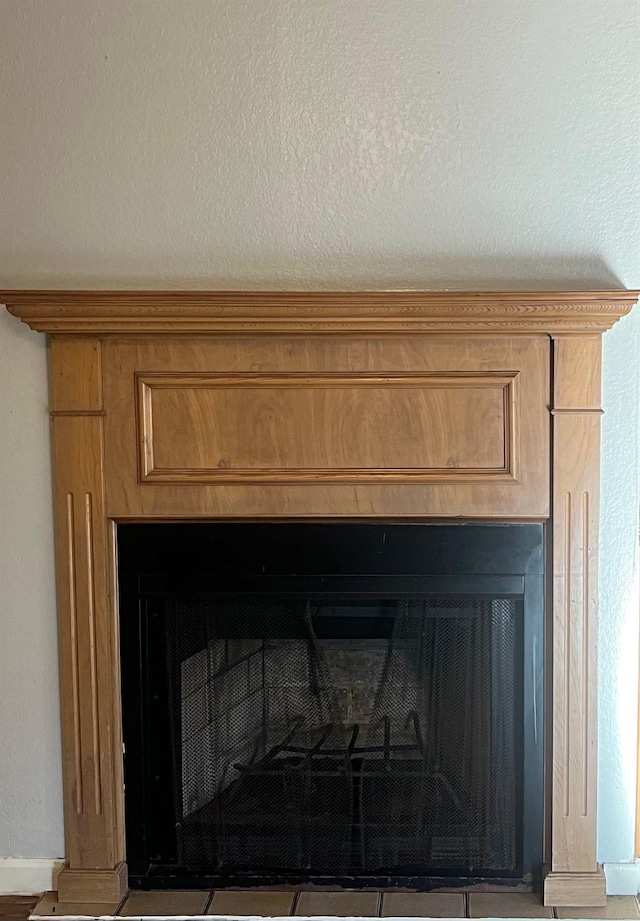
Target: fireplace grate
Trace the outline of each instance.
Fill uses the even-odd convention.
[[[342,873],[410,872],[428,866],[436,870],[512,870],[517,864],[515,741],[516,602],[508,599],[301,599],[237,598],[173,599],[165,601],[165,656],[169,678],[171,726],[178,858],[182,865],[219,872],[248,871]]]

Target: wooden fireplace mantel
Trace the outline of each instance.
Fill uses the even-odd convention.
[[[257,518],[346,518],[548,520],[552,564],[548,672],[552,684],[546,761],[548,795],[545,902],[552,905],[596,906],[605,903],[605,882],[596,860],[597,596],[601,335],[634,305],[639,293],[625,290],[577,292],[336,292],[0,291],[0,301],[33,329],[51,334],[51,410],[53,433],[67,865],[58,879],[61,901],[116,901],[126,888],[115,522],[130,520]]]

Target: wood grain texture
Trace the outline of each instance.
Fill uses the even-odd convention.
[[[606,881],[603,869],[599,866],[594,872],[574,872],[570,873],[552,872],[545,877],[544,884],[544,902],[545,906],[581,908],[600,908],[605,906],[607,902],[606,889]]]
[[[58,899],[60,903],[72,904],[77,903],[86,905],[91,903],[106,904],[119,904],[126,893],[128,888],[127,866],[124,862],[120,862],[112,869],[94,869],[87,867],[75,869],[66,866],[58,876]]]
[[[52,416],[59,413],[70,414],[101,414],[103,404],[102,389],[101,346],[96,337],[53,337],[51,341],[50,381]]]
[[[60,333],[195,334],[200,333],[230,335],[235,333],[293,335],[314,333],[335,335],[403,333],[498,333],[603,332],[633,307],[639,292],[623,290],[598,291],[446,292],[434,291],[308,292],[236,291],[122,291],[0,290],[0,301],[35,330]]]
[[[591,881],[585,891],[597,893],[596,898],[604,897],[604,886],[600,887],[596,857],[597,738],[597,614],[600,424],[599,407],[599,374],[589,369],[600,354],[592,340],[554,341],[554,368],[559,368],[555,375],[554,398],[567,411],[553,416],[553,634],[551,667],[553,688],[551,785],[552,789],[551,844],[551,874],[544,883],[546,904],[573,904],[551,901],[563,886],[571,889],[576,882],[572,874]],[[596,905],[604,903],[589,901],[575,904]]]
[[[468,481],[505,482],[515,479],[518,438],[516,385],[519,372],[430,374],[308,373],[291,372],[266,374],[165,373],[136,375],[140,480],[170,483],[249,482],[460,482]]]
[[[0,896],[0,921],[27,921],[31,913],[34,909],[38,901],[37,897],[29,896]]]
[[[493,339],[395,338],[388,339],[220,340],[139,341],[111,339],[104,343],[108,513],[112,518],[153,517],[285,516],[546,517],[549,511],[549,340],[545,337]]]
[[[67,416],[61,402],[52,423],[55,479],[59,631],[60,638],[66,850],[70,868],[62,871],[60,885],[64,901],[72,901],[69,872],[96,871],[107,873],[105,886],[124,856],[118,816],[119,802],[117,787],[121,781],[121,749],[116,742],[120,721],[113,691],[118,672],[117,653],[113,643],[114,610],[108,571],[111,550],[104,501],[103,459],[104,455],[103,418],[92,413],[100,406],[101,394],[94,371],[97,359],[94,348],[87,348],[87,342],[69,340],[62,349],[52,348],[52,380],[63,381],[61,395],[65,394],[66,381],[76,379],[84,381],[73,399],[70,393],[72,408]],[[92,414],[76,415],[80,408],[86,408]],[[66,367],[69,362],[76,364],[73,373]],[[93,378],[97,391],[86,385]],[[87,901],[87,891],[82,891],[81,900]]]
[[[601,336],[578,337],[570,336],[563,337],[555,336],[553,344],[553,414],[564,412],[575,413],[578,409],[601,414],[601,383],[602,341]]]

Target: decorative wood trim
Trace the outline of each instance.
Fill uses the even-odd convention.
[[[384,374],[360,372],[282,373],[172,373],[168,372],[136,373],[139,481],[176,484],[235,483],[373,483],[518,483],[519,411],[517,396],[517,383],[519,372],[459,372],[454,373],[433,372]],[[298,391],[311,388],[330,389],[370,388],[375,390],[388,389],[487,389],[502,390],[504,429],[503,433],[504,463],[501,467],[465,467],[331,468],[312,467],[271,469],[210,467],[192,468],[163,468],[155,465],[154,450],[153,390],[211,390],[238,389],[294,389]]]
[[[220,291],[156,291],[0,290],[0,301],[34,330],[70,334],[196,334],[354,335],[442,333],[599,333],[607,329],[631,309],[640,292],[621,289],[604,291],[457,292],[419,291],[322,292]]]
[[[92,885],[119,894],[126,876],[126,866],[116,867],[123,859],[117,786],[121,778],[121,746],[116,745],[120,727],[119,707],[114,707],[113,685],[117,682],[118,662],[112,636],[114,613],[108,575],[111,548],[104,502],[103,423],[101,416],[101,376],[93,373],[99,358],[99,343],[68,340],[62,348],[52,347],[52,379],[62,384],[58,394],[58,406],[62,406],[65,380],[81,380],[81,389],[69,394],[70,410],[58,409],[52,421],[55,477],[59,632],[60,638],[66,849],[70,869],[62,872],[60,885],[68,901],[83,901],[89,891],[98,896]],[[93,875],[80,885],[87,870]],[[78,885],[83,894],[73,895]]]
[[[544,879],[543,889],[544,905],[557,907],[594,908],[604,907],[606,903],[606,880],[602,866],[591,872],[577,872],[573,873],[551,872]]]
[[[93,869],[85,868],[77,870],[71,869],[67,864],[58,876],[58,901],[62,903],[114,903],[119,904],[128,889],[127,863],[120,862],[112,869]]]
[[[552,655],[553,713],[551,867],[554,874],[596,873],[597,721],[597,557],[599,512],[600,400],[599,369],[591,370],[591,363],[600,364],[600,340],[573,338],[554,341],[554,405],[562,406],[563,412],[553,416],[553,651]]]

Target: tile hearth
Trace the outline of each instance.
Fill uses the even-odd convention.
[[[190,891],[171,890],[167,891],[134,891],[120,904],[84,905],[58,902],[54,893],[47,893],[36,906],[30,918],[60,921],[64,916],[154,918],[221,916],[308,917],[419,918],[600,919],[607,921],[640,920],[640,907],[636,897],[610,897],[605,908],[557,909],[545,908],[536,894],[515,892],[477,893],[420,893],[359,891],[325,892],[321,891],[307,892],[263,891],[256,890]],[[2,913],[0,899],[0,918],[11,916]]]

